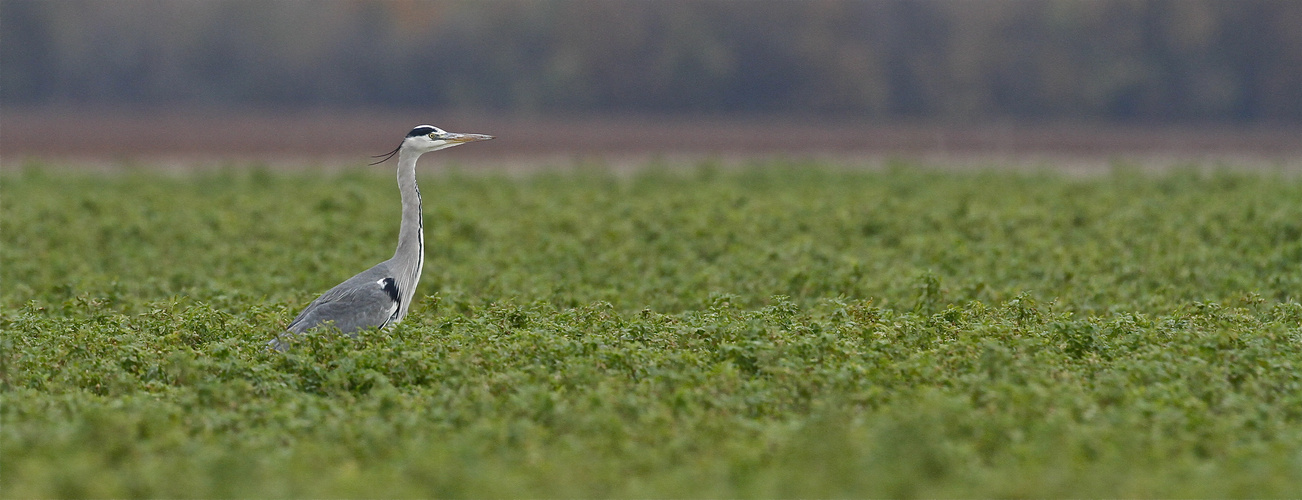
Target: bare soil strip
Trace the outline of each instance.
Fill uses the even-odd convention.
[[[660,159],[669,162],[712,160],[730,164],[774,157],[829,160],[852,165],[879,166],[898,158],[956,168],[981,167],[1050,168],[1088,172],[1124,161],[1152,169],[1194,164],[1292,170],[1302,169],[1302,125],[1206,126],[1157,126],[1010,123],[1002,122],[947,125],[805,118],[566,117],[500,118],[482,114],[399,111],[311,111],[271,112],[20,109],[0,113],[0,165],[9,170],[34,159],[82,168],[119,168],[124,165],[181,170],[248,162],[291,168],[298,166],[339,167],[363,164],[368,156],[388,150],[407,128],[424,122],[450,130],[493,134],[501,139],[441,153],[438,162],[528,171],[593,163],[632,168]]]

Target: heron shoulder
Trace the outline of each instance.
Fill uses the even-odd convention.
[[[386,261],[355,275],[327,291],[309,304],[286,328],[291,331],[301,332],[328,321],[335,321],[337,326],[346,331],[366,326],[379,326],[384,324],[399,301],[400,294],[396,280],[393,276]],[[355,317],[361,321],[354,325],[351,317]],[[349,328],[345,328],[344,321],[348,321]]]

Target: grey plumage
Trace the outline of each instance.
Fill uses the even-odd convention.
[[[364,328],[386,326],[399,320],[400,294],[386,290],[386,286],[397,291],[388,260],[356,275],[326,292],[307,306],[286,328],[289,333],[301,334],[314,327],[330,322],[343,333],[352,333]]]
[[[424,249],[421,199],[415,176],[415,166],[421,154],[475,141],[491,139],[488,135],[448,133],[430,125],[420,125],[413,129],[398,147],[384,158],[398,156],[397,178],[402,204],[402,215],[398,244],[393,257],[335,286],[310,303],[286,328],[287,333],[269,343],[274,349],[285,350],[294,335],[301,335],[319,326],[332,325],[343,333],[352,334],[367,328],[381,328],[400,322],[407,314],[423,267]]]

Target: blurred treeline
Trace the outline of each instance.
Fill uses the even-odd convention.
[[[797,114],[959,120],[989,117],[1153,122],[1226,120],[1239,122],[1302,121],[1302,1],[1289,0],[685,1],[251,1],[47,1],[4,0],[0,5],[0,102],[9,105],[183,105],[261,107],[423,106],[513,113],[620,112]]]

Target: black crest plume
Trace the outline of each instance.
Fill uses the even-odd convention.
[[[384,162],[396,155],[401,148],[401,144],[391,151],[385,154],[377,155],[372,156],[372,158],[382,158],[375,162],[368,164],[373,166]]]

